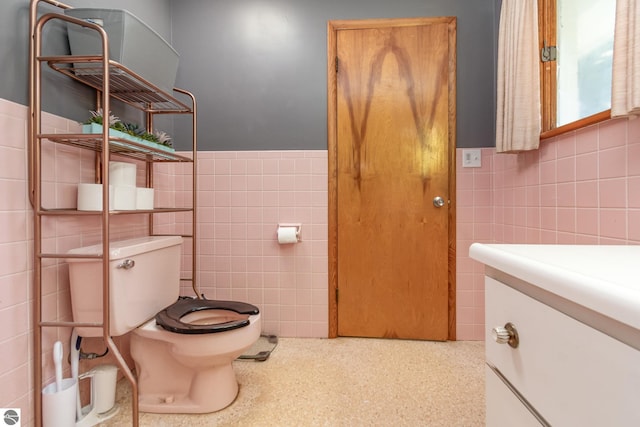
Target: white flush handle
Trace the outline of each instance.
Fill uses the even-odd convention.
[[[503,327],[494,327],[492,330],[492,336],[495,342],[499,344],[508,344],[513,348],[517,348],[519,344],[519,338],[518,333],[514,325],[509,322]]]

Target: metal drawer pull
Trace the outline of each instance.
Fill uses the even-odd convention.
[[[518,390],[511,383],[495,366],[488,362],[486,362],[487,365],[493,372],[504,384],[515,396],[523,405],[538,421],[542,426],[547,427],[552,427],[546,420]]]
[[[492,330],[492,336],[495,341],[499,344],[508,344],[513,348],[517,348],[519,344],[519,338],[518,333],[514,325],[510,323],[506,323],[504,327],[494,327]]]
[[[135,261],[130,259],[127,259],[125,260],[119,264],[117,266],[118,269],[125,269],[127,270],[133,268],[135,265]]]

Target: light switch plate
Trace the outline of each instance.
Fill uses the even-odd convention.
[[[462,149],[462,167],[481,167],[481,149]]]

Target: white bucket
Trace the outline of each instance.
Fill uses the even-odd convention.
[[[98,414],[104,413],[111,410],[115,404],[117,378],[118,368],[114,365],[107,364],[105,365],[98,365],[91,370],[79,376],[79,380],[86,378],[91,378],[91,401],[92,411]]]

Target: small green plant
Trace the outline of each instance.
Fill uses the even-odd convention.
[[[172,148],[172,141],[170,136],[164,132],[156,130],[153,134],[148,132],[143,128],[140,128],[137,124],[124,122],[114,115],[109,112],[108,119],[109,128],[140,138],[147,141],[156,143]],[[88,124],[95,123],[104,126],[104,116],[102,108],[95,111],[90,111],[91,116],[82,124]]]

